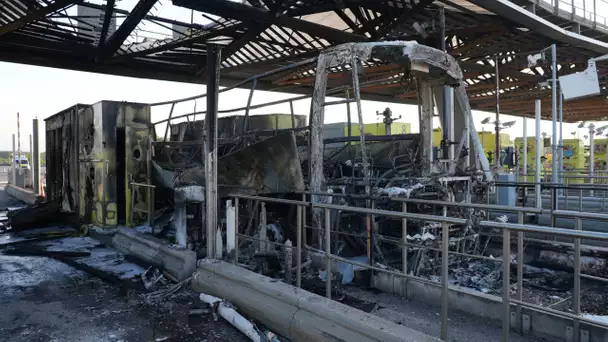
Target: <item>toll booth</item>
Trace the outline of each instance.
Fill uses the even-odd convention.
[[[146,104],[106,101],[102,101],[92,105],[78,104],[45,119],[46,137],[47,197],[49,201],[60,201],[64,212],[78,214],[81,223],[91,223],[101,226],[116,226],[120,224],[132,225],[147,221],[146,209],[150,208],[150,197],[147,189],[134,187],[132,196],[131,183],[150,183],[151,135],[150,106]]]

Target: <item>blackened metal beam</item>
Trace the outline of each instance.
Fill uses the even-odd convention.
[[[150,48],[132,52],[112,58],[113,61],[120,61],[137,57],[146,56],[156,53],[167,51],[181,47],[185,47],[194,43],[204,43],[208,40],[220,36],[235,36],[239,30],[244,29],[247,25],[241,24],[231,26],[206,32],[198,33],[191,36],[186,36],[182,38],[168,41],[164,43]]]
[[[115,0],[107,0],[107,3],[105,7],[105,12],[103,24],[101,30],[99,39],[98,46],[99,53],[98,58],[100,58],[104,47],[107,35],[114,10]]]
[[[351,29],[355,33],[363,35],[364,33],[357,25],[342,9],[339,9],[334,11]]]
[[[218,155],[217,142],[218,97],[220,81],[221,51],[218,45],[208,45],[207,56],[207,82],[206,86],[207,94],[207,108],[205,116],[206,135],[205,154],[205,161],[206,175],[205,179],[206,193],[205,203],[206,213],[205,217],[206,223],[204,226],[207,230],[202,232],[207,237],[207,258],[213,258],[222,251],[216,251],[216,232],[218,228],[217,222],[218,208],[217,202],[218,198],[217,183],[217,159]]]
[[[407,19],[419,14],[426,8],[432,4],[434,0],[421,0],[409,10],[404,12],[401,16],[394,19],[387,25],[379,30],[378,31],[378,36],[383,37],[387,35],[392,33],[395,29],[404,23]]]
[[[291,29],[307,33],[308,35],[321,37],[335,43],[356,42],[368,41],[366,37],[336,29],[304,20],[294,18],[287,16],[279,16],[269,11],[230,1],[220,0],[208,0],[204,2],[189,0],[173,0],[174,5],[191,9],[206,13],[251,23],[268,24],[274,23],[279,26],[287,27]]]
[[[254,39],[263,32],[266,28],[266,26],[256,26],[254,27],[250,27],[242,36],[237,39],[232,41],[229,45],[222,50],[220,62],[224,61],[230,57],[240,49]],[[196,73],[197,76],[201,75],[205,73],[206,67],[199,69]]]
[[[50,14],[60,10],[70,5],[81,2],[81,0],[56,0],[56,1],[34,12],[31,12],[24,16],[12,22],[7,24],[0,27],[0,36],[1,36],[14,31],[30,23],[41,19]]]
[[[133,9],[122,24],[112,35],[108,40],[101,55],[102,59],[106,57],[113,56],[119,49],[126,39],[149,11],[153,7],[157,0],[140,0]]]

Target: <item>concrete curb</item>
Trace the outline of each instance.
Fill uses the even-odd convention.
[[[143,261],[150,264],[161,268],[178,280],[181,281],[191,276],[196,269],[196,252],[188,250],[178,250],[170,247],[154,237],[135,231],[134,229],[121,227],[117,231],[112,240],[112,245],[121,253],[134,256]]]
[[[223,261],[204,259],[199,261],[198,268],[193,277],[192,287],[195,291],[207,293],[228,300],[237,306],[239,310],[259,321],[273,331],[294,341],[347,341],[376,342],[404,341],[413,342],[440,341],[440,340],[409,328],[392,323],[378,317],[317,295],[255,273]]]
[[[7,193],[25,203],[29,205],[33,205],[37,203],[38,196],[30,190],[19,187],[9,184],[7,184],[5,190],[6,188]]]

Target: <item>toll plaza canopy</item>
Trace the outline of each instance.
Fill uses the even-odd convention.
[[[441,44],[440,7],[445,9],[445,43],[447,51],[458,60],[464,73],[472,109],[494,111],[496,104],[496,74],[494,61],[498,60],[501,113],[522,116],[534,116],[534,99],[542,99],[542,118],[551,118],[551,58],[541,61],[534,67],[528,68],[528,56],[557,43],[558,76],[585,70],[589,58],[608,54],[608,31],[602,8],[608,9],[606,0],[595,0],[592,9],[570,1],[526,0],[439,0],[253,0],[239,1],[217,0],[135,0],[131,1],[101,0],[84,1],[66,0],[0,0],[0,60],[4,61],[118,75],[197,83],[205,83],[207,44],[221,44],[221,80],[224,85],[234,84],[251,76],[314,57],[322,50],[341,43],[388,40],[413,40],[438,48]],[[364,79],[388,78],[386,82],[360,89],[364,99],[405,103],[417,103],[416,86],[404,77],[399,67],[378,60],[364,63]],[[598,62],[601,96],[564,102],[564,121],[608,120],[608,62]],[[301,93],[311,93],[315,67],[311,64],[261,79],[256,89]],[[329,81],[338,83],[349,78],[348,70],[334,68]]]

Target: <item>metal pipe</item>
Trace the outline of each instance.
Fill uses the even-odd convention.
[[[226,92],[240,87],[246,84],[255,80],[261,79],[287,70],[301,66],[310,64],[317,60],[317,57],[313,57],[275,69],[250,77],[238,83],[228,87],[223,88],[218,91],[220,93]],[[206,97],[208,96],[209,92],[207,93],[184,98],[180,99],[160,102],[150,104],[150,106],[157,106],[188,101]]]
[[[295,115],[293,104],[293,101],[289,101],[290,108],[291,120],[292,124],[292,128],[296,128]]]
[[[314,208],[330,209],[363,214],[370,214],[379,215],[397,218],[399,219],[406,218],[413,220],[436,222],[454,224],[466,224],[468,220],[460,218],[438,216],[421,214],[409,213],[404,213],[395,211],[376,209],[353,207],[348,207],[340,205],[317,203],[313,203],[310,205]]]
[[[502,255],[503,262],[502,266],[503,270],[502,293],[503,308],[502,329],[502,342],[509,342],[510,324],[510,256],[510,244],[511,246],[510,237],[510,232],[508,229],[504,229],[503,232],[503,257]]]
[[[535,140],[536,138],[535,168],[535,180],[536,186],[535,185],[536,208],[542,208],[541,189],[540,183],[541,179],[540,174],[541,170],[541,161],[540,163],[541,152],[541,100],[535,100],[535,107],[536,133]]]
[[[254,79],[248,97],[247,104],[245,109],[245,113],[243,123],[242,132],[244,133],[248,131],[249,114],[251,106],[252,99],[257,85],[257,79]]]
[[[517,232],[517,291],[516,295],[518,300],[523,300],[523,269],[524,247],[524,232]],[[521,328],[522,316],[522,308],[519,304],[516,309],[516,325],[517,329],[521,334],[522,330]],[[518,216],[518,224],[524,224],[524,213],[519,211]]]
[[[171,107],[168,119],[165,121],[167,122],[166,125],[164,137],[164,142],[165,142],[169,141],[168,136],[170,125],[170,121],[172,118],[173,113],[175,105],[175,103],[173,103]]]
[[[556,125],[557,117],[557,77],[556,44],[551,44],[552,66],[552,120],[552,130],[553,134],[552,139],[552,182],[557,184],[558,180],[557,175],[557,170],[558,166],[557,159],[558,154],[557,151],[557,123]]]
[[[403,218],[402,221],[402,243],[403,241],[404,245],[402,248],[402,272],[405,274],[409,273],[408,272],[408,267],[407,256],[408,252],[407,243],[407,218]],[[403,213],[407,213],[407,203],[403,202],[405,203],[402,203],[402,209]]]
[[[447,336],[448,326],[448,310],[449,270],[449,225],[443,222],[442,227],[442,242],[441,272],[442,276],[441,277],[441,338],[444,342],[448,340]],[[444,212],[446,209],[444,206]]]
[[[296,286],[301,289],[301,275],[302,253],[302,242],[303,220],[302,216],[303,208],[302,206],[297,206],[297,233],[296,231],[297,239],[297,244],[296,267]]]
[[[325,247],[326,269],[326,297],[331,300],[331,279],[332,275],[331,270],[331,240],[330,236],[331,230],[331,222],[330,209],[326,208],[324,212],[325,216]]]
[[[580,306],[580,284],[581,278],[580,251],[580,247],[581,239],[577,237],[574,241],[574,272],[573,301],[573,310],[574,315],[579,316],[581,307]],[[573,319],[574,341],[579,342],[580,332],[580,325],[578,319]],[[582,224],[580,218],[575,218],[575,228],[578,232],[582,230]]]
[[[608,233],[592,231],[579,231],[568,229],[539,226],[497,222],[493,221],[481,221],[479,224],[483,227],[497,229],[508,229],[517,231],[521,231],[525,233],[544,233],[544,234],[561,236],[569,238],[573,238],[594,239],[604,241],[608,241]]]
[[[238,264],[239,252],[239,241],[238,237],[239,231],[239,199],[237,196],[234,200],[234,211],[235,219],[234,217],[235,225],[234,229],[235,233],[235,237],[234,254],[233,262],[234,264]]]

